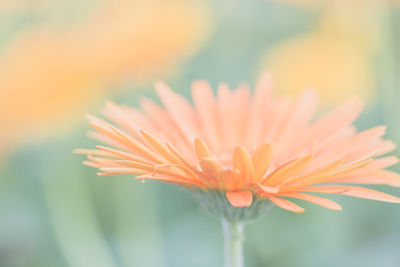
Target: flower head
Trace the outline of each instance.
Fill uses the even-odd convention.
[[[352,124],[362,110],[362,103],[356,100],[348,102],[327,115],[312,121],[316,105],[316,98],[312,91],[306,91],[295,100],[272,96],[269,74],[263,74],[260,79],[252,96],[248,86],[244,84],[231,92],[225,83],[219,85],[216,97],[206,81],[195,81],[191,86],[194,106],[189,101],[160,82],[156,84],[156,90],[165,109],[147,98],[141,101],[141,111],[134,108],[107,103],[103,113],[113,124],[89,115],[90,125],[96,130],[89,135],[108,146],[97,146],[96,150],[77,150],[78,153],[87,154],[89,159],[85,164],[100,169],[99,175],[131,174],[140,180],[158,180],[186,187],[206,194],[216,192],[234,207],[248,207],[269,200],[280,207],[295,212],[301,212],[305,210],[286,198],[301,199],[335,210],[342,209],[337,203],[311,193],[332,193],[396,203],[400,202],[399,198],[370,189],[348,184],[383,184],[400,187],[400,177],[395,173],[382,169],[398,162],[397,158],[391,156],[375,158],[394,149],[395,145],[390,141],[382,140],[386,127],[380,126],[358,133]]]

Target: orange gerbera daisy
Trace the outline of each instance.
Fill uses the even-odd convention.
[[[358,133],[352,124],[362,110],[362,102],[355,100],[346,103],[327,115],[312,121],[316,105],[316,98],[312,91],[306,91],[295,100],[272,96],[269,74],[263,74],[257,84],[252,97],[248,86],[244,84],[231,92],[225,83],[219,84],[216,97],[210,85],[204,81],[195,81],[191,86],[194,105],[161,82],[156,83],[155,87],[165,109],[148,99],[140,101],[142,112],[134,108],[108,103],[103,113],[113,124],[92,116],[87,117],[95,131],[89,135],[109,146],[97,146],[96,150],[81,149],[76,152],[87,154],[89,159],[85,164],[100,169],[99,175],[130,174],[141,180],[150,179],[172,183],[192,189],[205,195],[216,192],[234,207],[250,207],[270,201],[281,208],[300,213],[305,210],[286,198],[302,199],[335,210],[342,209],[336,202],[309,193],[332,193],[383,201],[399,203],[399,198],[370,189],[348,184],[383,184],[400,187],[400,178],[398,174],[382,169],[398,163],[398,159],[394,156],[378,157],[394,149],[395,144],[382,138],[387,127],[380,126]]]

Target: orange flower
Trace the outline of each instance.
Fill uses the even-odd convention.
[[[347,184],[383,184],[400,187],[400,178],[398,174],[382,169],[398,162],[397,158],[392,156],[375,158],[394,149],[395,145],[390,141],[382,140],[386,127],[380,126],[358,133],[352,124],[362,109],[362,103],[356,100],[348,102],[331,113],[312,122],[312,118],[316,105],[316,100],[312,91],[305,91],[296,101],[271,96],[270,77],[266,74],[261,77],[252,97],[248,85],[243,85],[231,92],[224,82],[218,87],[217,98],[206,81],[196,81],[191,86],[194,105],[159,81],[156,85],[156,89],[165,109],[148,99],[141,100],[142,111],[129,107],[108,103],[102,113],[117,126],[92,116],[88,117],[91,126],[96,130],[89,135],[109,146],[97,146],[96,150],[78,150],[77,153],[87,154],[89,159],[85,164],[100,169],[99,175],[130,174],[141,180],[150,179],[172,183],[205,193],[222,192],[233,207],[249,207],[267,199],[280,207],[295,212],[302,212],[305,210],[285,198],[302,199],[335,210],[342,209],[337,203],[309,193],[332,193],[396,203],[400,202],[399,198],[373,190]]]
[[[54,134],[60,134],[59,130],[70,129],[72,125],[76,125],[77,115],[88,110],[88,106],[94,104],[128,78],[141,82],[148,81],[150,77],[171,74],[178,71],[180,64],[201,47],[207,37],[209,25],[209,12],[205,4],[178,0],[170,1],[159,0],[141,1],[118,0],[120,1],[101,1],[86,19],[83,18],[62,30],[46,21],[39,27],[33,26],[23,32],[5,46],[0,63],[0,120],[3,126],[0,135],[0,154],[2,154],[2,143],[8,149],[27,140],[40,138]]]

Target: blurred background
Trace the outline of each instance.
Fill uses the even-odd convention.
[[[313,88],[318,91],[322,112],[354,96],[364,99],[367,105],[356,126],[361,130],[375,125],[388,124],[388,137],[400,144],[400,2],[387,0],[348,1],[344,0],[145,0],[1,0],[0,8],[0,267],[36,266],[111,267],[139,266],[160,267],[222,267],[222,241],[219,220],[201,211],[189,192],[170,185],[154,182],[142,184],[127,176],[113,177],[98,177],[95,170],[81,165],[82,157],[71,153],[74,148],[91,147],[96,144],[85,136],[88,127],[84,118],[85,113],[97,114],[106,99],[135,106],[142,95],[156,100],[152,87],[155,80],[163,80],[180,93],[189,96],[189,85],[193,79],[208,79],[214,87],[222,80],[234,86],[244,80],[253,85],[260,72],[267,68],[272,72],[277,93],[295,95],[304,88]],[[299,216],[275,207],[266,217],[246,227],[246,266],[259,267],[375,266],[386,267],[400,266],[400,205],[339,197],[332,197],[344,207],[344,211],[336,212],[305,204],[307,212]],[[383,191],[400,196],[400,189],[382,187]]]

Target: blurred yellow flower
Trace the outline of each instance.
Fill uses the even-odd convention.
[[[127,77],[141,81],[173,71],[174,66],[189,56],[203,43],[208,31],[209,14],[205,5],[195,2],[175,0],[171,1],[156,0],[146,1],[120,1],[104,1],[86,21],[62,30],[50,25],[25,31],[15,40],[7,45],[1,53],[2,59],[0,63],[0,119],[2,126],[0,137],[4,144],[8,144],[48,132],[47,130],[65,128],[88,108],[88,104],[100,99],[107,92],[104,88]]]
[[[279,1],[297,5],[305,7],[323,7],[328,5],[337,4],[350,4],[356,6],[364,5],[365,4],[372,4],[385,2],[388,3],[397,3],[400,1],[396,0],[368,0],[358,1],[338,0],[277,0]]]
[[[331,104],[338,103],[347,96],[352,95],[362,95],[366,98],[369,98],[372,90],[372,84],[371,75],[367,66],[366,58],[362,56],[358,50],[336,41],[333,39],[321,38],[317,36],[306,36],[286,44],[271,49],[267,58],[271,70],[274,72],[276,85],[278,89],[286,93],[293,93],[297,94],[306,88],[313,88],[319,92],[321,100],[324,104]]]
[[[374,83],[371,59],[379,47],[379,24],[376,17],[371,13],[371,7],[356,10],[356,6],[347,6],[336,5],[335,7],[326,11],[321,20],[316,30],[301,36],[286,40],[268,49],[262,65],[267,65],[274,73],[277,88],[286,93],[299,93],[305,88],[312,88],[318,91],[323,103],[330,105],[339,103],[344,99],[350,96],[357,96],[367,100],[372,99]]]

